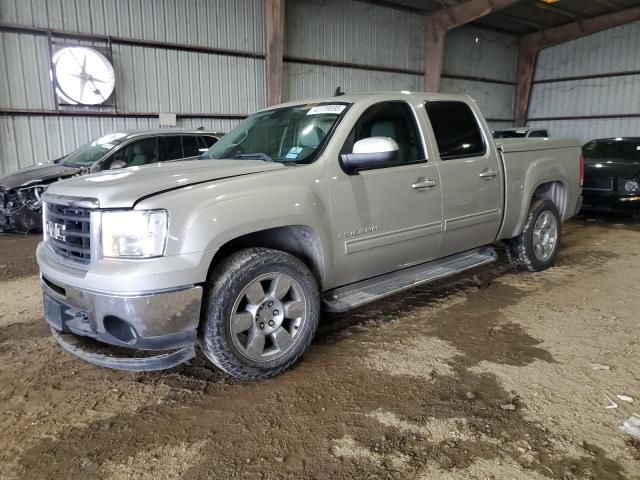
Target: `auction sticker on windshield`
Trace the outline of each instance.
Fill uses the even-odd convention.
[[[327,105],[322,105],[316,106],[310,109],[307,113],[307,115],[326,114],[333,114],[337,115],[341,114],[346,107],[346,105],[336,104],[329,104]]]

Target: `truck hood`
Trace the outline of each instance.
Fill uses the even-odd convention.
[[[0,187],[6,191],[21,187],[23,187],[53,180],[67,178],[79,173],[83,170],[80,168],[69,167],[58,164],[48,164],[38,165],[21,170],[0,178]]]
[[[287,168],[279,163],[256,160],[197,160],[159,163],[146,166],[107,171],[68,179],[51,186],[47,191],[47,195],[60,195],[73,197],[98,199],[99,208],[130,208],[142,198],[198,184],[250,174]]]
[[[640,161],[627,160],[612,158],[611,159],[604,158],[600,159],[585,159],[585,177],[616,177],[628,179],[636,178],[640,177]]]

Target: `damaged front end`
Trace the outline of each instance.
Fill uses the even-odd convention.
[[[42,229],[42,223],[41,216],[42,204],[41,197],[47,188],[49,184],[38,184],[5,190],[0,186],[0,232],[8,232],[8,231],[21,233],[40,232]]]

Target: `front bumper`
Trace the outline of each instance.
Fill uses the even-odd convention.
[[[582,207],[582,211],[605,213],[619,213],[623,214],[640,213],[640,195],[615,195],[611,194],[603,195],[596,195],[585,193]]]
[[[202,297],[202,286],[188,286],[174,290],[122,295],[79,289],[41,276],[46,321],[52,328],[56,340],[68,351],[92,363],[111,368],[140,371],[165,369],[179,364],[195,356],[195,349]],[[108,354],[98,354],[84,349],[65,339],[70,335],[87,337],[104,344],[132,349],[133,357],[118,358]],[[149,356],[140,350],[164,351],[156,356]],[[166,350],[175,350],[169,354]]]

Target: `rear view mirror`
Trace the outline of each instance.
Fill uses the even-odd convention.
[[[392,139],[388,137],[370,137],[358,141],[354,144],[353,153],[345,154],[341,154],[340,159],[344,170],[349,174],[356,174],[358,171],[393,166],[399,164],[399,148],[397,143]]]

